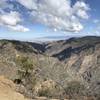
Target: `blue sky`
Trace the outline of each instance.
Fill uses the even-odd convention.
[[[100,0],[26,0],[0,0],[0,38],[3,39],[12,39],[23,40],[27,40],[31,41],[37,38],[39,39],[43,37],[59,37],[69,37],[80,36],[93,35],[100,36],[100,13],[99,9],[100,9],[99,3],[100,5]]]

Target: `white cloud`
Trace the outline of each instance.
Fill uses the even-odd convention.
[[[84,2],[82,1],[77,1],[73,7],[74,13],[79,17],[84,19],[88,19],[89,17],[89,15],[87,13],[88,10],[90,10],[89,6]]]
[[[20,16],[20,14],[19,13],[14,11],[13,13],[12,11],[9,13],[4,13],[0,15],[0,23],[4,25],[9,25],[13,26],[17,24],[21,21]]]
[[[15,31],[19,31],[24,32],[29,31],[29,29],[19,24],[22,20],[20,17],[20,14],[19,13],[15,11],[11,11],[10,13],[2,12],[4,13],[0,15],[0,25],[1,25],[10,29],[14,30]]]
[[[47,26],[55,31],[60,30],[58,31],[63,31],[68,32],[66,31],[72,32],[76,32],[81,31],[84,27],[82,23],[81,24],[81,19],[88,19],[89,17],[87,11],[90,10],[89,6],[83,1],[78,1],[73,5],[71,5],[71,0],[26,0],[10,0],[12,1],[16,1],[18,2],[25,7],[30,10],[31,10],[31,13],[30,13],[34,23],[34,21],[42,24]],[[23,30],[25,32],[30,30],[21,25],[22,19],[20,18],[20,14],[18,12],[14,11],[10,11],[10,13],[7,13],[2,10],[4,8],[10,5],[6,3],[7,0],[0,0],[0,25],[2,25],[16,31]],[[11,9],[13,10],[13,8]]]
[[[38,0],[15,0],[21,3],[19,4],[21,4],[27,8],[32,9],[36,9],[37,8],[36,5],[36,1]]]
[[[13,9],[13,5],[12,4],[8,4],[7,1],[9,0],[0,0],[0,26],[2,26],[14,31],[18,31],[25,32],[29,31],[29,29],[20,24],[23,20],[21,19],[20,14],[20,13],[16,11],[12,11]],[[2,9],[6,9],[4,8],[8,9],[8,8],[12,10],[10,12],[6,12]]]
[[[31,9],[32,11],[32,19],[37,22],[40,23],[41,23],[53,29],[64,31],[68,31],[75,32],[81,31],[83,28],[83,26],[81,22],[80,23],[80,18],[83,19],[88,19],[89,17],[87,13],[87,12],[89,9],[88,5],[84,2],[82,1],[78,1],[74,4],[76,5],[71,6],[71,0],[27,0],[29,1],[23,0],[18,0],[19,3],[23,5],[28,9]]]
[[[29,29],[21,25],[17,25],[15,26],[7,26],[8,28],[12,30],[21,32],[25,32],[29,31]]]
[[[87,11],[82,10],[78,10],[76,14],[78,14],[76,15],[84,19],[88,19],[89,17],[86,12]]]

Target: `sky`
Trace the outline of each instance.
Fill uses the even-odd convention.
[[[52,39],[63,38],[82,36],[100,36],[100,12],[100,8],[99,3],[100,5],[100,0],[0,0],[0,39],[13,39],[20,40],[33,41],[36,39],[43,39],[47,38]]]

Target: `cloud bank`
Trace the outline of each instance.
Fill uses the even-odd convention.
[[[10,8],[14,5],[10,5],[6,2],[9,0],[1,0],[0,3],[0,26],[3,26],[9,28],[11,30],[15,31],[26,32],[30,30],[22,25],[20,25],[20,22],[22,22],[22,20],[20,16],[21,16],[19,12],[15,11],[13,11],[13,9],[9,12],[4,11],[3,9],[9,8],[10,6]]]
[[[88,13],[87,13],[90,9],[88,5],[85,2],[81,1],[77,1],[72,7],[71,4],[71,0],[28,0],[26,3],[26,0],[19,0],[17,1],[28,9],[32,10],[32,13],[31,14],[33,18],[33,20],[39,23],[41,23],[49,27],[54,29],[55,30],[68,31],[72,32],[76,32],[80,31],[84,28],[81,22],[80,23],[81,19],[88,19],[89,17]],[[35,6],[32,6],[33,5]]]
[[[24,7],[29,10],[29,15],[33,21],[33,23],[40,23],[50,28],[51,29],[58,31],[73,32],[77,32],[81,31],[84,27],[81,21],[83,20],[87,20],[89,17],[88,12],[90,9],[89,5],[87,4],[83,1],[78,1],[74,4],[72,6],[71,0],[12,0],[17,2]],[[0,14],[0,24],[5,26],[13,30],[24,31],[29,31],[29,29],[20,24],[22,20],[20,17],[20,16],[19,12],[15,11],[11,11],[9,14],[7,13]],[[11,0],[2,0],[0,1],[0,7],[3,8],[5,7],[3,6],[1,6],[2,5],[6,5],[7,1],[13,1]]]

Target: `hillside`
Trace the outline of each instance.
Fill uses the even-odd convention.
[[[40,43],[23,42],[11,40],[0,40],[0,75],[2,75],[11,80],[16,84],[17,91],[27,97],[30,98],[40,97],[44,96],[48,98],[65,99],[65,98],[69,99],[78,100],[100,100],[100,37],[96,37],[90,36],[91,37],[73,38],[72,38],[68,40],[63,40],[52,42],[38,44]],[[25,70],[27,69],[22,69],[22,66],[29,66],[28,69],[29,70],[26,74]],[[20,77],[21,73],[22,75],[23,73],[27,76],[23,77]],[[22,64],[21,64],[16,60],[20,60]],[[25,61],[23,63],[21,61]],[[19,75],[19,71],[21,72]]]
[[[2,76],[0,76],[0,99],[3,100],[27,100],[29,99],[25,99],[23,95],[17,92],[16,92],[14,83],[11,81],[7,79]]]

